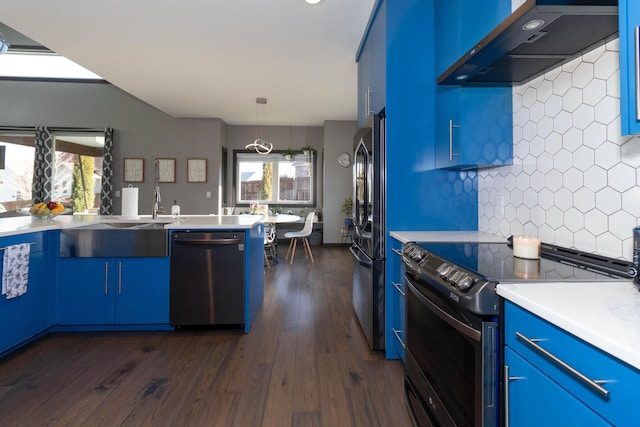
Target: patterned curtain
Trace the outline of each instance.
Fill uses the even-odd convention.
[[[106,128],[105,133],[102,184],[101,193],[101,200],[99,214],[102,215],[113,215],[113,141],[114,133],[113,128]]]
[[[52,189],[53,169],[54,165],[53,138],[52,131],[48,127],[36,127],[35,136],[35,146],[34,167],[32,189],[32,203],[36,203],[51,200]]]

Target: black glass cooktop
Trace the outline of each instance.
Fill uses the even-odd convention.
[[[610,281],[631,278],[627,273],[630,264],[624,261],[598,256],[569,249],[543,244],[543,251],[541,259],[534,260],[518,258],[513,256],[511,244],[506,243],[431,243],[418,245],[449,262],[482,276],[488,280],[503,283],[519,281]]]

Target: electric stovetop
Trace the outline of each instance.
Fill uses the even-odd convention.
[[[468,270],[490,281],[501,283],[520,281],[609,281],[631,278],[635,273],[632,264],[626,261],[614,259],[543,243],[541,259],[533,259],[514,258],[511,243],[426,243],[419,246],[449,262]]]

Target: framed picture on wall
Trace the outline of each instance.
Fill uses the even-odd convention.
[[[123,182],[144,182],[144,158],[123,158]]]
[[[173,158],[157,158],[158,163],[159,175],[159,182],[168,183],[172,183],[176,182],[176,175],[175,171],[176,165],[176,160]]]
[[[191,158],[187,160],[187,178],[188,182],[207,182],[207,159],[203,158]]]

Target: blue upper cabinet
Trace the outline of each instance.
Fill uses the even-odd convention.
[[[509,164],[512,162],[512,89],[508,87],[496,87],[484,88],[478,87],[438,86],[436,93],[435,140],[435,167],[441,169],[469,169]],[[511,2],[504,0],[492,0],[492,4],[468,0],[435,0],[435,60],[436,76],[444,71],[492,29],[511,13]]]
[[[638,92],[639,88],[640,72],[638,58],[640,47],[640,3],[636,0],[619,0],[620,53],[621,105],[621,125],[622,135],[640,134],[640,97]]]
[[[386,97],[386,5],[384,0],[376,4],[376,8],[371,18],[357,56],[358,68],[358,125],[362,126],[371,114],[379,113],[385,106]]]

